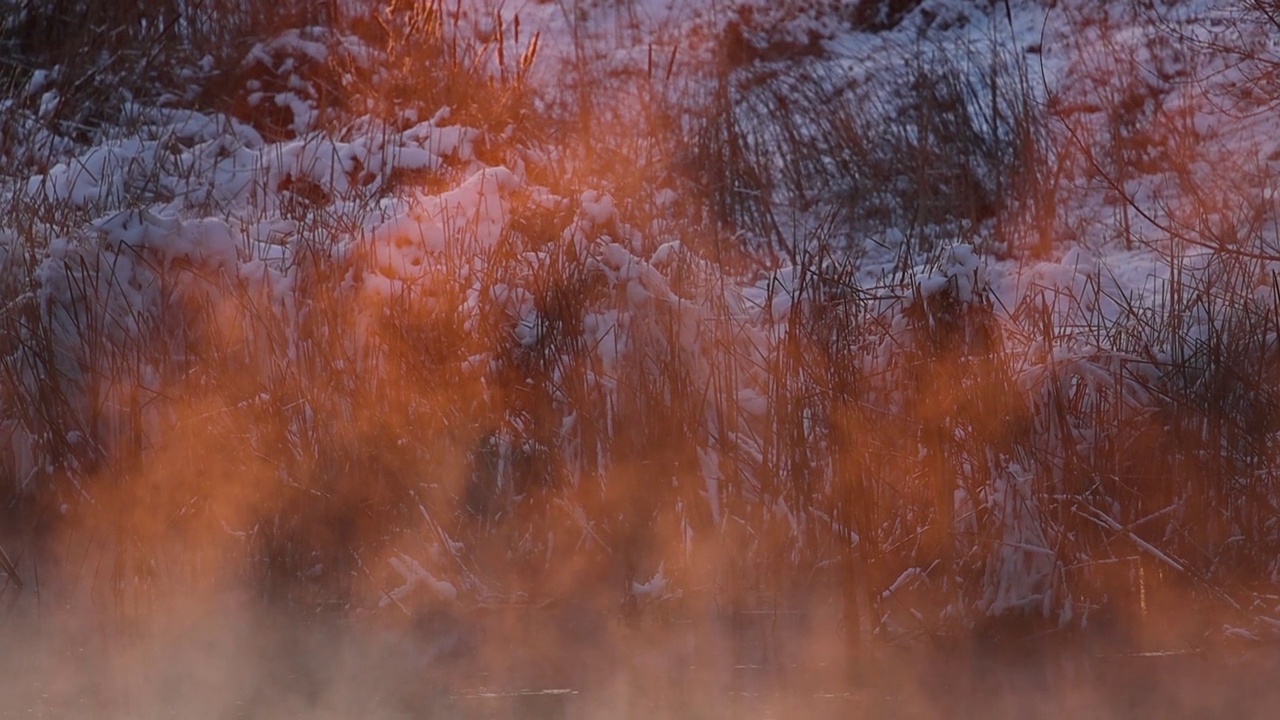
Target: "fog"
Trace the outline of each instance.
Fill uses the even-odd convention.
[[[176,592],[153,598],[145,616],[109,612],[80,603],[62,604],[9,589],[3,618],[0,693],[7,718],[634,718],[850,718],[1006,718],[1271,717],[1280,695],[1272,679],[1280,668],[1280,652],[1246,644],[1191,652],[1122,652],[1086,635],[998,639],[974,636],[894,645],[874,638],[853,645],[838,615],[816,607],[803,611],[716,612],[713,608],[700,616],[623,618],[583,605],[441,609],[410,617],[397,613],[301,613],[274,608],[246,593],[187,594]]]

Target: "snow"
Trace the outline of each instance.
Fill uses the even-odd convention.
[[[668,583],[664,568],[660,567],[656,573],[645,582],[632,582],[631,587],[632,594],[638,597],[654,600],[659,600],[669,596]]]
[[[407,602],[419,588],[424,588],[440,600],[449,601],[457,600],[457,589],[448,582],[438,579],[415,560],[407,555],[402,554],[389,560],[389,565],[403,577],[403,584],[388,593],[381,602],[384,607],[391,604]]]
[[[1033,477],[1014,462],[1006,473],[994,478],[988,503],[996,517],[995,526],[1003,529],[1003,534],[995,560],[988,568],[988,579],[983,604],[988,615],[999,616],[1015,611],[1029,611],[1047,614],[1053,609],[1062,605],[1051,596],[1053,576],[1057,569],[1057,555],[1049,549],[1048,537],[1033,489]]]

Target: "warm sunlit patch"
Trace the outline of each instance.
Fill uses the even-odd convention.
[[[590,45],[642,34],[651,2],[521,6],[424,0],[375,7],[349,23],[274,31],[218,82],[240,82],[225,108],[132,108],[130,123],[86,140],[53,127],[57,73],[28,79],[0,120],[34,138],[25,169],[0,184],[13,213],[0,221],[0,408],[4,428],[0,598],[12,598],[15,642],[33,653],[13,677],[45,683],[18,702],[46,714],[150,715],[205,707],[212,716],[542,716],[1043,716],[1046,697],[1064,718],[1115,711],[1134,701],[1172,715],[1202,702],[1215,709],[1270,702],[1260,678],[1202,658],[1240,658],[1277,623],[1274,496],[1276,296],[1271,185],[1234,183],[1267,145],[1260,126],[1220,113],[1217,55],[1141,24],[1142,33],[1084,13],[1027,46],[1024,17],[987,17],[1014,47],[900,55],[892,28],[971,27],[970,6],[884,4],[885,28],[849,27],[803,7],[686,21],[637,48]],[[1034,87],[1025,54],[1045,57],[1060,84]]]

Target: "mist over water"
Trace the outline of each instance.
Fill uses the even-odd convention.
[[[57,605],[48,597],[8,596],[0,634],[0,718],[497,718],[558,720],[562,718],[1144,718],[1149,717],[1268,718],[1280,704],[1280,650],[1251,644],[1183,652],[1139,652],[1092,637],[939,638],[892,644],[873,638],[854,644],[837,613],[817,607],[801,611],[706,612],[698,616],[629,617],[582,604],[439,609],[411,617],[398,613],[311,613],[271,606],[256,596],[226,591],[158,597],[142,616],[76,603]]]

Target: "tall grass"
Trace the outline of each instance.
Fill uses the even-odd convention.
[[[330,61],[298,72],[315,88],[342,77],[341,102],[304,98],[330,114],[307,126],[244,115],[257,137],[225,118],[195,131],[141,113],[81,203],[9,177],[0,320],[5,518],[46,545],[0,571],[47,578],[142,615],[156,587],[237,582],[290,607],[420,611],[453,602],[538,604],[572,598],[633,616],[713,607],[840,607],[851,634],[921,638],[953,633],[989,616],[1035,632],[1103,624],[1155,628],[1155,597],[1214,606],[1243,624],[1276,579],[1274,357],[1279,306],[1267,256],[1170,251],[1157,295],[1129,296],[1101,267],[1045,276],[1010,298],[995,298],[984,255],[1053,253],[1065,154],[1020,60],[996,53],[945,60],[928,49],[879,91],[847,87],[809,66],[716,66],[708,105],[691,113],[669,71],[653,72],[623,92],[579,66],[586,92],[543,105],[526,80],[537,57],[537,38],[463,38],[438,3],[416,3],[361,40],[321,33]],[[222,220],[241,242],[228,253],[169,250],[190,229],[184,216]],[[246,158],[243,191],[193,193],[217,167]],[[868,281],[862,237],[900,237],[877,279]],[[465,136],[433,162],[411,162],[415,131],[438,143]],[[219,27],[259,27],[255,9],[218,6]],[[379,147],[360,168],[333,162],[358,141]],[[1203,643],[1205,628],[1176,625],[1175,636],[1134,641]],[[399,232],[378,230],[396,214],[434,221]],[[157,28],[144,14],[116,19],[135,35]],[[59,144],[57,153],[86,168],[92,151]],[[224,76],[263,83],[236,57]],[[285,43],[266,68],[274,73],[299,52]],[[11,104],[9,121],[33,110]]]
[[[902,67],[881,67],[875,83],[857,83],[836,63],[775,62],[740,67],[725,58],[710,82],[712,102],[690,116],[685,155],[704,198],[720,220],[739,230],[761,250],[771,251],[791,262],[799,262],[801,249],[826,240],[906,232],[926,251],[944,237],[986,238],[1010,252],[1034,245],[1037,224],[1049,223],[1055,183],[1050,125],[1024,59],[998,45],[961,52],[922,45]],[[860,253],[860,243],[843,241],[841,253]]]

